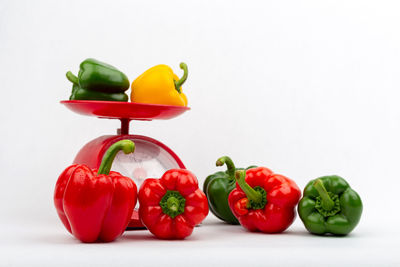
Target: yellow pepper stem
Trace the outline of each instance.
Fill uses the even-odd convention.
[[[186,64],[182,62],[181,64],[180,62],[180,67],[184,72],[183,76],[177,81],[174,81],[176,90],[180,93],[181,93],[181,89],[180,88],[184,83],[186,80],[188,76],[188,69]]]

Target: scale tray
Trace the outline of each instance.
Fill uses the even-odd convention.
[[[153,104],[136,103],[128,102],[106,101],[85,100],[65,100],[59,102],[68,108],[78,114],[89,116],[95,116],[100,118],[117,119],[140,120],[167,120],[178,116],[190,109],[189,107]]]

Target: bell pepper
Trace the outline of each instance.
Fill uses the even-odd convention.
[[[199,189],[197,179],[194,174],[187,170],[183,169],[172,169],[164,173],[160,179],[155,179],[149,178],[144,181],[139,190],[139,216],[142,222],[152,234],[161,239],[183,239],[191,234],[194,227],[202,221],[208,215],[208,205],[206,195]]]
[[[205,181],[203,185],[203,190],[208,200],[210,211],[218,218],[228,223],[233,224],[239,224],[239,222],[232,212],[229,207],[228,200],[229,193],[236,187],[235,170],[243,170],[243,168],[236,168],[232,160],[227,156],[223,156],[216,161],[216,166],[222,166],[226,163],[227,169],[226,171],[220,171],[208,176]],[[245,169],[247,170],[251,168],[255,168],[257,166],[251,166]]]
[[[151,68],[146,71],[133,81],[131,88],[131,101],[139,103],[157,104],[181,106],[187,106],[187,97],[182,91],[181,85],[186,81],[188,74],[188,69],[186,63],[181,63],[180,67],[185,72],[180,80],[177,75],[175,75],[170,67],[165,65],[158,65]]]
[[[318,178],[309,182],[304,190],[303,197],[300,201],[298,207],[298,213],[306,228],[311,233],[321,235],[327,234],[340,235],[348,235],[357,225],[361,216],[363,208],[362,202],[360,196],[349,185],[344,179],[335,175]]]
[[[127,102],[128,100],[128,95],[124,93],[111,93],[97,92],[81,88],[80,88],[78,84],[73,84],[73,87],[71,95],[69,99],[72,100],[89,100],[110,101],[116,101]]]
[[[284,176],[274,173],[266,167],[258,167],[246,171],[241,170],[237,171],[235,177],[237,182],[237,186],[230,194],[228,199],[229,205],[233,213],[238,219],[241,225],[250,231],[259,231],[267,233],[276,233],[281,232],[288,228],[294,220],[295,216],[295,208],[301,196],[301,192],[295,182]]]
[[[70,100],[92,100],[115,101],[128,101],[128,95],[124,93],[129,87],[130,83],[126,75],[114,67],[105,63],[92,59],[87,59],[80,64],[80,70],[77,78],[72,72],[68,71],[66,75],[68,80],[73,83],[73,87]]]
[[[137,200],[137,188],[134,182],[130,178],[122,176],[119,172],[110,171],[112,163],[118,151],[122,150],[126,154],[132,153],[135,147],[133,142],[129,140],[122,140],[111,145],[105,154],[98,170],[92,170],[85,165],[76,164],[72,165],[65,169],[58,179],[54,193],[54,203],[58,214],[65,227],[71,233],[78,239],[83,242],[91,242],[102,241],[107,242],[112,241],[121,235],[128,224]]]

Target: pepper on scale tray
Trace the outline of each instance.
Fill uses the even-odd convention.
[[[181,63],[180,67],[184,72],[183,76],[179,79],[177,75],[173,73],[172,69],[168,66],[163,64],[152,67],[146,71],[133,81],[131,88],[131,101],[136,103],[159,104],[164,105],[187,106],[188,101],[186,96],[182,91],[182,87],[188,76],[188,69],[186,63]]]
[[[80,65],[80,70],[77,77],[72,72],[68,71],[66,75],[68,80],[73,83],[73,88],[71,93],[70,100],[89,100],[112,101],[117,101],[128,102],[128,95],[124,93],[129,87],[130,83],[126,75],[114,67],[106,63],[90,58],[83,61]]]

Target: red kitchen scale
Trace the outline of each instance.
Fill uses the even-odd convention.
[[[177,168],[186,168],[180,159],[172,150],[162,143],[152,138],[146,136],[129,134],[129,124],[131,120],[140,120],[145,121],[170,119],[180,115],[191,108],[186,107],[125,102],[102,101],[82,100],[67,100],[59,102],[76,113],[83,115],[109,119],[119,119],[121,122],[121,128],[117,130],[117,135],[103,135],[91,141],[81,148],[74,160],[73,164],[84,164],[92,168],[98,168],[105,152],[111,145],[120,140],[125,139],[132,140],[135,144],[135,152],[127,155],[120,151],[115,158],[111,170],[116,171],[134,180],[138,188],[146,178],[160,178],[167,170]],[[144,228],[139,218],[137,209],[137,204],[128,225],[127,229],[140,229]]]

